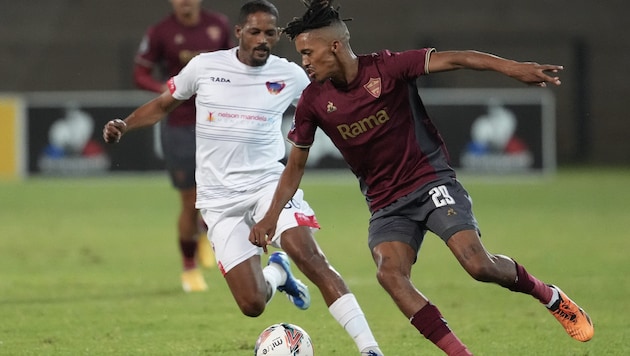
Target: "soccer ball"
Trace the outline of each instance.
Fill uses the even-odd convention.
[[[259,336],[256,342],[254,352],[254,356],[314,356],[314,351],[310,337],[301,327],[288,323],[279,323],[267,327]]]

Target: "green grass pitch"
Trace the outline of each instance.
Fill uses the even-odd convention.
[[[179,285],[180,263],[174,236],[177,198],[165,175],[131,177],[30,179],[23,182],[0,182],[0,355],[252,355],[257,334],[269,325],[283,320],[302,326],[312,336],[317,356],[344,356],[358,354],[353,342],[329,314],[316,288],[309,283],[314,300],[309,311],[298,311],[280,293],[274,297],[263,316],[251,319],[241,315],[217,269],[205,270],[210,292],[184,295]],[[543,281],[557,284],[592,315],[595,325],[595,338],[586,344],[572,340],[546,310],[533,298],[470,279],[438,238],[428,234],[412,274],[415,285],[439,307],[452,328],[476,355],[629,355],[630,238],[626,222],[630,214],[630,169],[561,169],[555,177],[519,180],[488,179],[460,177],[472,196],[486,247],[492,252],[510,255]],[[355,181],[345,173],[332,179],[308,171],[302,186],[323,227],[316,236],[332,264],[341,272],[360,302],[384,353],[391,356],[443,354],[416,332],[377,283],[366,241],[368,212]]]

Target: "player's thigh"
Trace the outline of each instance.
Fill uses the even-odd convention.
[[[301,238],[307,238],[320,228],[316,218],[315,213],[303,196],[303,191],[299,188],[296,193],[280,213],[276,226],[276,230],[274,235],[271,240],[274,247],[280,248],[282,244],[281,240],[286,236],[290,236],[294,234]],[[259,221],[264,216],[273,197],[275,190],[275,185],[270,184],[259,192],[256,197],[257,201],[256,208],[253,214],[253,221]],[[302,227],[307,229],[296,230],[286,234],[286,232],[297,227]]]
[[[447,245],[462,266],[469,272],[473,272],[476,270],[485,266],[492,266],[493,264],[491,257],[492,256],[485,248],[476,230],[472,229],[457,231],[447,242]]]
[[[383,283],[389,280],[393,276],[403,276],[407,279],[410,275],[412,266],[415,262],[417,257],[417,251],[409,244],[405,242],[393,240],[380,243],[374,247],[372,254],[377,267],[379,280]]]
[[[315,240],[310,228],[305,226],[297,226],[284,231],[280,240],[280,247],[298,264],[310,261],[321,263],[325,263],[325,259],[321,250]]]
[[[177,189],[189,189],[195,187],[195,169],[196,165],[195,158],[195,134],[194,127],[186,126],[181,127],[175,126],[170,126],[163,123],[161,129],[161,138],[166,170],[169,174],[172,185]]]
[[[253,300],[260,299],[264,301],[266,299],[267,289],[267,285],[262,272],[260,255],[253,255],[234,266],[226,273],[224,277],[234,297],[238,302],[246,300]]]

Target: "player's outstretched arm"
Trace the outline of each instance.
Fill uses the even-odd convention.
[[[111,120],[104,125],[103,132],[103,138],[106,143],[115,143],[119,142],[121,137],[129,130],[140,128],[153,125],[159,121],[165,116],[182,103],[182,101],[173,98],[169,91],[165,91],[159,96],[144,104],[135,110],[124,120],[118,119]]]
[[[459,69],[490,70],[498,72],[520,81],[526,84],[545,87],[547,83],[558,85],[562,84],[559,77],[551,74],[555,74],[562,70],[564,66],[545,64],[542,65],[535,62],[520,62],[503,58],[491,54],[470,50],[465,51],[451,51],[435,52],[431,54],[428,66],[429,73],[434,73]]]
[[[144,65],[138,64],[134,65],[133,73],[134,83],[138,88],[147,90],[158,93],[162,93],[163,91],[167,90],[167,85],[163,82],[159,81],[154,78],[152,74],[153,68]]]
[[[308,149],[293,147],[290,152],[286,166],[280,178],[272,201],[264,217],[256,224],[252,228],[250,232],[249,239],[252,244],[262,247],[267,252],[267,244],[271,243],[270,239],[275,235],[276,225],[280,214],[289,200],[293,197],[297,190],[304,172],[308,155]]]

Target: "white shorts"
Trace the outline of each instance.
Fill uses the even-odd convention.
[[[275,192],[276,184],[269,184],[261,189],[251,194],[241,195],[241,197],[227,208],[216,210],[209,208],[200,209],[201,214],[208,227],[208,237],[213,247],[218,266],[223,275],[240,263],[255,255],[260,255],[264,252],[262,248],[254,245],[249,241],[249,234],[252,226],[263,217],[267,210]],[[291,228],[299,226],[308,226],[315,230],[319,228],[314,212],[303,198],[303,191],[299,189],[280,214],[275,233],[271,241],[274,247],[280,248],[280,237],[283,232]]]

